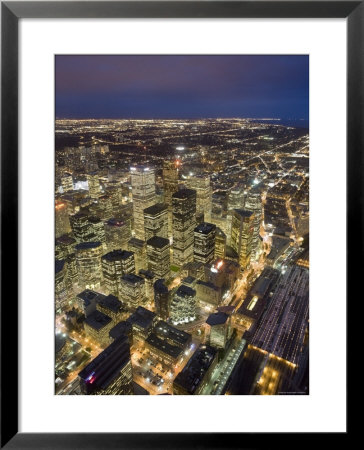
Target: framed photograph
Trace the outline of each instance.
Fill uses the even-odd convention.
[[[347,438],[347,298],[359,282],[359,266],[353,263],[353,249],[362,249],[363,43],[363,3],[342,1],[205,1],[1,2],[1,385],[1,448],[235,448],[261,446],[288,433],[300,433],[303,441],[330,433]]]

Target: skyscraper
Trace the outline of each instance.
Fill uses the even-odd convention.
[[[177,290],[172,299],[170,306],[170,317],[174,325],[182,323],[186,323],[192,321],[196,318],[196,291],[188,286],[181,285]]]
[[[128,242],[131,237],[131,231],[130,222],[121,219],[111,218],[104,224],[105,232],[106,243],[108,251],[111,251],[119,249],[126,249]]]
[[[217,259],[215,258],[225,259],[226,253],[226,243],[227,239],[226,234],[220,229],[222,228],[217,227],[216,229],[215,242],[215,249],[214,254],[215,254],[214,258]]]
[[[69,219],[66,202],[60,201],[56,201],[55,208],[55,226],[56,238],[68,233],[71,232],[70,220]]]
[[[251,259],[255,260],[259,257],[261,241],[260,238],[260,229],[262,222],[263,215],[262,212],[262,203],[261,194],[258,190],[253,188],[248,193],[246,199],[245,205],[245,209],[254,212],[254,229],[252,241],[252,246]]]
[[[132,369],[130,355],[130,348],[129,341],[127,336],[121,336],[116,339],[101,353],[79,373],[80,386],[82,394],[91,395],[130,395],[133,393],[132,382]]]
[[[169,236],[172,236],[172,195],[178,191],[178,167],[181,165],[180,160],[163,160],[163,179],[164,197],[164,201],[167,205],[168,211],[168,230]]]
[[[89,196],[93,199],[97,200],[101,195],[99,177],[97,173],[93,172],[86,175],[87,183],[88,181]]]
[[[106,290],[113,295],[118,296],[120,279],[122,275],[135,272],[134,254],[128,251],[119,249],[108,253],[102,256],[101,260],[102,262],[102,269],[104,282]]]
[[[169,278],[170,274],[170,244],[168,239],[162,237],[154,236],[147,241],[147,251],[148,269],[154,273],[158,278]]]
[[[197,226],[194,230],[194,260],[205,264],[213,261],[214,259],[215,240],[216,230],[216,225],[207,222],[203,222]]]
[[[159,203],[144,209],[144,221],[145,237],[145,241],[155,236],[164,238],[168,238],[168,209],[166,204],[162,203]]]
[[[134,225],[135,237],[145,240],[144,221],[144,210],[155,203],[155,171],[149,167],[145,166],[136,166],[130,168],[133,201],[133,207]]]
[[[194,229],[196,225],[196,191],[189,189],[182,189],[173,194],[172,198],[173,220],[173,261],[176,265],[181,266],[193,260]]]
[[[233,212],[232,220],[231,243],[232,248],[238,253],[240,267],[244,270],[250,265],[252,245],[252,241],[254,232],[254,213],[251,211],[236,209]]]
[[[234,209],[244,209],[245,199],[245,192],[243,186],[239,185],[235,185],[230,191],[228,195],[227,212],[226,223],[227,243],[231,242],[231,234],[232,218]]]
[[[196,191],[196,209],[197,223],[204,221],[207,222],[211,221],[212,195],[209,175],[196,175],[191,177],[185,182],[188,188]]]
[[[128,241],[127,248],[128,250],[134,253],[135,265],[135,273],[139,273],[139,271],[146,268],[147,267],[146,254],[146,242],[142,240],[136,238],[132,238]]]
[[[85,242],[92,239],[92,234],[90,224],[87,215],[82,213],[78,213],[70,216],[70,221],[74,238],[75,238],[78,243]]]
[[[157,316],[166,321],[169,317],[169,292],[167,287],[164,283],[164,279],[158,279],[154,284],[154,295],[155,309]]]
[[[95,289],[100,287],[102,278],[101,255],[102,257],[102,244],[99,242],[85,242],[76,245],[76,259],[79,278],[79,284],[85,289]]]
[[[126,274],[121,277],[120,280],[119,298],[130,308],[128,309],[135,310],[139,306],[143,305],[146,301],[145,288],[145,282],[143,278],[131,273],[130,274]]]

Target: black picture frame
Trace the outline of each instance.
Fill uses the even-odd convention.
[[[362,231],[363,227],[363,159],[364,129],[363,125],[364,91],[364,1],[259,1],[193,1],[189,2],[139,1],[99,1],[87,2],[75,1],[1,2],[1,380],[1,448],[12,449],[117,449],[136,449],[148,447],[153,449],[218,448],[256,448],[268,443],[271,447],[275,439],[280,446],[292,445],[292,436],[284,433],[214,433],[67,433],[63,434],[41,433],[18,433],[18,326],[16,318],[18,314],[18,217],[18,21],[22,18],[247,18],[347,18],[347,214],[347,298],[358,288],[362,264],[355,264],[355,254],[363,255]],[[328,441],[326,434],[315,433],[315,446]],[[298,438],[301,445],[312,441],[312,434],[305,433]],[[347,439],[349,427],[347,433],[337,433],[335,440],[338,444],[343,438]],[[296,435],[293,442],[299,442]]]

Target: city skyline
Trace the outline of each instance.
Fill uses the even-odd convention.
[[[259,119],[246,118],[155,119],[69,118],[55,120],[55,395],[309,395],[309,141],[308,126],[265,116]],[[224,88],[219,94],[229,104],[229,96],[236,92],[236,82],[254,81],[258,70],[259,91],[250,98],[259,106],[259,95],[272,105],[277,101],[270,91],[285,79],[284,93],[288,87],[301,86],[304,103],[308,103],[307,76],[308,62],[294,56],[260,56],[254,57],[198,57],[200,74],[206,81],[206,86],[196,84],[199,95],[193,101],[212,96],[211,89],[220,75]],[[59,94],[75,89],[73,102],[83,96],[100,95],[99,86],[110,80],[104,88],[108,93],[99,107],[114,106],[109,97],[121,83],[117,68],[109,56],[71,56],[73,69],[62,78],[56,77],[57,92],[56,105],[73,109],[60,100]],[[155,72],[141,71],[135,81],[135,62],[151,57],[128,57],[122,91],[134,86],[130,101],[147,113],[144,102],[138,103],[136,93],[143,96],[142,84],[159,92],[169,92],[170,103],[163,99],[161,106],[175,105],[176,98],[196,80],[196,71],[186,70],[182,77],[165,81],[166,73],[160,79],[160,65]],[[152,57],[165,68],[181,61],[181,56]],[[231,65],[226,79],[227,61],[244,63],[245,76]],[[293,113],[294,107],[282,98],[278,102]],[[98,69],[88,78],[84,73],[93,67]],[[152,100],[148,106],[155,111],[161,111]],[[267,79],[262,68],[272,67]],[[216,77],[211,80],[205,77],[209,71]],[[285,73],[276,73],[284,65]]]

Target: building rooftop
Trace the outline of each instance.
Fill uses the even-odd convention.
[[[213,290],[218,291],[220,290],[220,288],[211,282],[204,281],[202,280],[198,280],[196,284],[198,285],[202,285],[207,287]]]
[[[167,205],[164,203],[158,203],[156,204],[144,209],[144,214],[150,215],[153,216],[160,214],[162,212],[167,211]]]
[[[152,346],[159,350],[175,359],[176,359],[182,354],[183,350],[179,347],[175,345],[173,345],[169,343],[165,340],[158,337],[155,333],[151,333],[151,335],[146,339],[146,343],[147,343]]]
[[[206,322],[208,325],[212,326],[225,324],[229,317],[229,315],[223,312],[215,312],[217,313],[210,314]]]
[[[117,313],[121,310],[122,306],[122,302],[118,300],[118,298],[113,295],[110,294],[99,301],[99,305],[104,306],[102,307],[106,308],[115,313]]]
[[[170,244],[169,239],[157,236],[153,236],[152,238],[148,239],[147,244],[147,245],[152,246],[152,247],[161,249],[166,247],[170,246]]]
[[[101,330],[104,327],[109,324],[112,320],[110,317],[105,314],[97,310],[93,312],[85,319],[85,324],[86,324],[92,328],[97,331]]]
[[[110,218],[106,223],[107,226],[114,227],[123,227],[126,223],[126,222],[120,219],[114,218]]]
[[[83,242],[76,245],[75,248],[77,251],[81,250],[85,250],[99,247],[100,245],[101,247],[101,242],[99,241],[95,241],[91,242]]]
[[[65,260],[60,260],[56,259],[55,262],[55,274],[57,274],[63,270],[65,262]]]
[[[177,345],[183,347],[190,341],[192,337],[190,334],[176,328],[172,326],[166,322],[161,320],[155,326],[155,332],[159,337],[163,337],[168,339],[172,341]]]
[[[102,256],[102,260],[103,260],[111,262],[122,260],[126,260],[133,256],[133,252],[131,252],[126,250],[122,250],[118,249],[120,250],[114,250],[109,252]]]
[[[188,286],[182,285],[178,287],[176,294],[180,297],[194,297],[196,293],[196,291]]]
[[[172,195],[172,198],[179,199],[184,199],[188,198],[192,196],[196,196],[196,191],[191,189],[180,189]]]
[[[204,222],[200,224],[194,229],[194,232],[204,234],[208,234],[216,230],[216,226],[217,225],[206,222]]]
[[[184,368],[177,376],[174,381],[175,384],[178,385],[184,389],[190,394],[194,394],[207,372],[211,365],[217,353],[217,349],[210,346],[200,346],[193,355],[190,359],[187,364]]]
[[[159,293],[168,293],[168,287],[164,284],[165,280],[163,279],[159,279],[155,281],[154,286],[154,290],[158,292]]]
[[[151,271],[146,269],[140,269],[139,271],[139,275],[141,278],[149,280],[153,280],[155,278],[155,274]]]
[[[122,321],[118,323],[109,331],[109,337],[115,339],[119,338],[117,337],[128,335],[132,329],[132,324],[126,321]]]
[[[136,310],[133,314],[131,314],[127,320],[127,321],[133,325],[137,325],[141,328],[147,328],[151,326],[156,316],[153,312],[141,306],[138,306]]]
[[[63,235],[57,238],[56,239],[56,245],[58,244],[67,245],[71,245],[76,244],[76,240],[68,235],[66,234],[67,235]]]
[[[144,283],[144,279],[141,277],[133,273],[129,273],[131,274],[124,274],[121,278],[122,281],[127,283],[129,284],[133,284]]]
[[[95,300],[97,302],[101,300],[101,299],[105,297],[103,294],[87,289],[76,295],[78,298],[82,299],[85,305],[86,306],[87,306],[92,302]]]
[[[254,214],[253,211],[246,210],[240,209],[234,209],[235,212],[240,215],[240,216],[245,218],[245,217],[249,218],[250,217]]]

